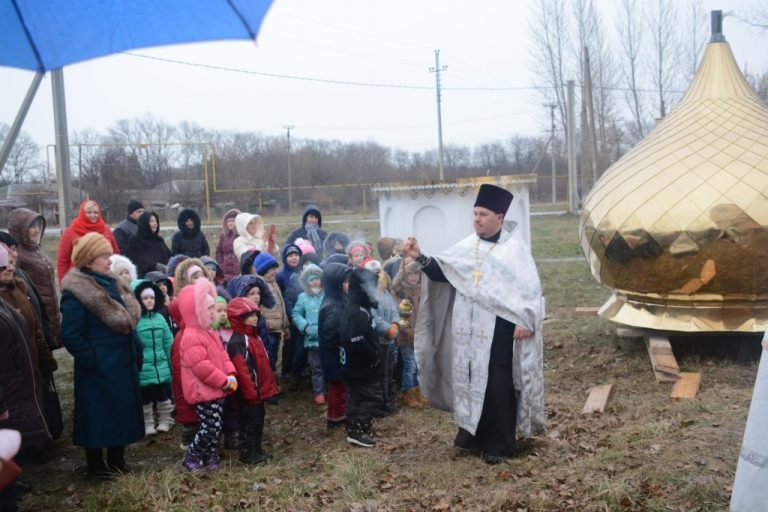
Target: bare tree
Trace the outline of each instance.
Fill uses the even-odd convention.
[[[34,179],[36,174],[39,174],[43,167],[40,160],[40,148],[31,137],[24,131],[20,132],[13,145],[4,167],[0,172],[0,184],[5,185],[11,183],[20,183]],[[0,124],[0,146],[2,145],[10,129],[9,125],[5,124]]]
[[[653,56],[651,60],[653,69],[652,82],[658,94],[658,118],[662,119],[666,116],[667,108],[671,103],[673,96],[672,91],[677,80],[677,74],[679,58],[677,52],[679,47],[675,33],[678,23],[677,11],[673,0],[656,0],[651,3],[650,14],[648,19],[653,47]]]
[[[643,48],[642,13],[638,0],[622,0],[618,10],[618,16],[617,25],[622,49],[623,63],[622,70],[627,89],[626,99],[633,118],[632,124],[630,125],[632,137],[636,142],[644,137],[646,130],[646,121],[640,88],[640,80],[642,68],[641,52]]]
[[[565,0],[536,0],[533,14],[529,23],[529,32],[531,39],[531,59],[533,63],[532,69],[537,76],[535,84],[541,88],[543,96],[548,103],[553,103],[557,105],[560,127],[564,132],[566,123],[565,74],[568,67],[568,52],[570,37],[570,31]]]
[[[172,156],[169,144],[175,136],[176,129],[163,121],[157,120],[151,115],[147,113],[143,118],[131,120],[120,120],[109,131],[106,141],[117,146],[127,146],[138,161],[142,172],[150,187],[153,187],[171,177]]]
[[[689,0],[686,10],[684,24],[687,28],[685,32],[685,37],[681,39],[681,53],[683,57],[683,69],[687,83],[691,82],[695,74],[702,56],[703,50],[707,42],[708,26],[706,13],[704,9],[702,0]]]

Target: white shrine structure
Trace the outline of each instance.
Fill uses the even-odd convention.
[[[509,190],[515,196],[504,220],[514,220],[521,229],[524,237],[530,246],[530,210],[529,189],[536,184],[536,176],[532,174],[461,178],[454,181],[402,182],[373,187],[372,191],[378,195],[381,236],[404,239],[411,235],[415,235],[426,254],[437,254],[473,232],[472,211],[480,185],[490,183]]]

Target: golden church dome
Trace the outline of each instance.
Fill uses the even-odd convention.
[[[744,79],[722,34],[714,34],[694,79],[682,101],[653,131],[606,171],[585,199],[579,226],[580,243],[596,280],[613,290],[613,295],[600,310],[600,316],[620,323],[647,328],[680,331],[768,331],[768,110]]]

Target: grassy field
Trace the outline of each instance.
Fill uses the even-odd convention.
[[[449,414],[430,409],[420,411],[404,409],[375,423],[379,444],[372,450],[350,448],[342,431],[326,431],[321,410],[313,405],[308,385],[267,409],[266,446],[275,458],[268,466],[250,467],[237,463],[237,453],[222,451],[224,464],[220,472],[188,474],[180,468],[179,427],[129,447],[127,457],[136,472],[107,483],[93,483],[83,475],[83,451],[72,446],[69,430],[54,446],[48,464],[25,467],[24,478],[35,486],[22,503],[22,511],[72,510],[165,511],[300,510],[365,511],[381,510],[638,511],[703,511],[726,510],[756,369],[753,357],[760,350],[754,341],[744,350],[735,349],[745,343],[724,339],[701,341],[672,340],[682,371],[702,371],[702,388],[694,401],[672,401],[668,384],[656,384],[643,346],[617,340],[614,324],[592,316],[575,315],[575,306],[599,306],[610,294],[595,283],[584,261],[548,261],[538,263],[547,301],[548,317],[545,324],[545,391],[547,433],[522,444],[520,456],[501,466],[488,466],[475,457],[461,456],[450,447],[455,430]],[[533,249],[536,259],[580,256],[576,231],[578,219],[572,216],[546,216],[532,219]],[[615,389],[604,415],[584,416],[580,413],[591,386],[612,383]],[[60,368],[57,377],[67,415],[71,410],[71,359],[65,351],[57,351]],[[353,221],[331,228],[359,233],[375,240],[378,224]]]

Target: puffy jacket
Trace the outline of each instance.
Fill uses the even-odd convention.
[[[156,384],[171,382],[170,354],[173,338],[171,331],[166,320],[160,312],[163,307],[161,299],[162,293],[156,285],[149,281],[142,281],[134,288],[134,294],[142,309],[142,315],[136,327],[136,332],[143,346],[143,364],[140,373],[140,383],[142,387]],[[153,310],[148,312],[142,303],[141,296],[142,291],[149,288],[154,291],[156,300]]]
[[[41,249],[41,245],[31,241],[28,236],[28,230],[35,220],[40,219],[42,223],[41,234],[41,244],[46,224],[45,218],[33,211],[25,208],[18,208],[10,212],[8,219],[8,230],[17,242],[17,267],[21,268],[30,278],[43,302],[55,343],[55,347],[61,347],[60,326],[60,317],[53,263]]]
[[[276,280],[282,294],[285,295],[286,288],[292,275],[301,273],[301,269],[299,265],[293,266],[289,265],[286,260],[286,253],[289,249],[294,248],[299,250],[299,255],[301,255],[300,249],[294,244],[286,244],[281,252],[282,264],[282,268],[276,273]]]
[[[138,229],[135,235],[130,237],[126,246],[125,255],[136,265],[138,277],[143,278],[148,272],[155,271],[158,264],[166,265],[171,255],[164,239],[159,235],[160,221],[159,216],[153,211],[145,211],[138,219]],[[158,224],[158,230],[153,233],[149,224],[151,217],[155,218]]]
[[[209,296],[211,301],[215,301],[215,288],[207,279],[199,279],[195,284],[182,289],[177,299],[179,308],[184,324],[183,336],[180,345],[181,381],[184,397],[191,405],[223,398],[227,395],[222,388],[226,383],[228,375],[235,374],[235,369],[224,348],[217,334],[211,329],[207,306]]]
[[[351,272],[351,267],[337,263],[329,263],[323,269],[323,275],[322,279],[324,294],[320,309],[318,321],[319,345],[320,356],[324,375],[327,381],[332,382],[342,380],[341,364],[339,359],[340,337],[340,325],[345,303],[345,297],[342,291],[342,284]]]
[[[322,290],[317,294],[313,293],[308,284],[310,280],[315,278],[322,279],[322,270],[314,264],[310,264],[304,270],[301,275],[300,280],[304,290],[300,295],[293,309],[292,318],[296,330],[303,335],[304,348],[319,348],[319,335],[318,331],[319,315],[320,309],[324,295]]]
[[[176,420],[183,424],[194,424],[198,423],[198,418],[193,406],[185,399],[181,382],[181,352],[180,347],[183,336],[184,328],[184,323],[179,308],[178,300],[173,300],[168,307],[168,312],[172,322],[178,326],[178,330],[175,334],[171,349],[171,358],[172,388],[175,401],[176,416]]]
[[[227,313],[233,333],[227,345],[227,351],[236,369],[238,384],[237,393],[240,399],[251,405],[260,403],[269,398],[279,394],[279,389],[273,372],[271,368],[269,358],[261,339],[256,334],[254,328],[245,324],[242,319],[242,315],[259,310],[258,306],[250,299],[239,297],[234,299],[228,304]]]
[[[238,236],[237,229],[231,230],[227,229],[226,224],[228,219],[234,218],[241,213],[239,209],[230,209],[225,214],[222,220],[222,231],[216,249],[216,260],[223,270],[225,278],[228,281],[240,274],[239,259],[234,250],[234,241]]]
[[[201,220],[198,214],[194,210],[186,209],[180,212],[177,221],[178,230],[174,235],[172,241],[171,255],[183,254],[193,258],[198,258],[204,255],[210,255],[210,250],[207,239],[201,230]],[[192,228],[186,228],[186,221],[187,219],[192,219],[194,224]]]
[[[343,380],[349,384],[361,384],[374,382],[380,377],[382,368],[379,361],[378,337],[374,329],[374,322],[372,310],[379,306],[375,298],[377,290],[377,279],[374,273],[366,269],[357,268],[350,273],[347,299],[340,322],[339,329]]]

